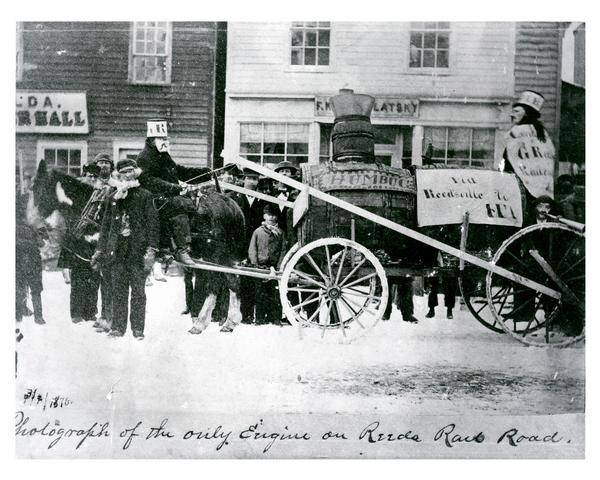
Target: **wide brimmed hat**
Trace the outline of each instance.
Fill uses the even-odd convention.
[[[111,164],[111,167],[114,167],[114,164],[109,154],[105,153],[98,153],[94,158],[92,162],[92,163],[97,164],[98,162],[103,161],[107,162]]]
[[[540,112],[544,102],[544,96],[538,92],[531,90],[526,90],[521,93],[519,99],[512,105],[524,105],[528,106],[532,108],[539,113]]]

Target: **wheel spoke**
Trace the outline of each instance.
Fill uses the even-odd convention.
[[[374,277],[377,276],[377,272],[373,272],[373,273],[366,275],[348,284],[347,286],[352,286],[360,283],[364,281]],[[344,286],[343,284],[340,286]]]
[[[353,321],[357,321],[355,322],[363,329],[365,329],[364,325],[358,320],[359,314],[359,312],[356,312],[344,297],[342,295],[341,299],[344,303],[350,310],[353,314]]]
[[[344,285],[347,280],[365,263],[367,259],[365,258],[363,258],[361,262],[353,268],[353,270],[343,279],[341,283],[338,284],[340,287]]]
[[[307,324],[310,324],[319,313],[322,307],[322,303],[320,303],[317,309],[313,313],[306,321]],[[322,296],[318,299],[322,302],[323,300]]]
[[[320,297],[314,298],[310,298],[311,297],[316,294],[310,294],[312,295],[308,298],[310,299],[308,299],[301,303],[292,307],[293,310],[296,310],[302,307],[315,302],[318,301]]]
[[[321,270],[313,259],[311,255],[307,251],[306,256],[306,257],[309,262],[313,268],[314,268],[324,281],[326,285],[328,282],[328,280],[324,273]]]
[[[329,275],[329,279],[331,279],[333,278],[331,257],[330,254],[328,246],[329,245],[325,245],[326,258],[327,262],[327,266]]]
[[[315,280],[309,276],[300,271],[293,269],[292,272],[302,278],[313,284],[317,285],[323,289],[327,289],[327,287],[322,283]]]
[[[364,311],[366,311],[374,315],[376,315],[377,312],[370,309],[367,306],[363,305],[362,306],[358,304],[349,298],[344,299],[349,302],[355,306],[355,307],[359,308],[361,312]]]
[[[524,263],[522,259],[518,257],[510,251],[506,249],[506,253],[515,259],[525,270],[526,271],[530,270],[530,266]]]
[[[326,330],[330,323],[330,318],[332,302],[326,300],[327,308],[325,322],[326,323],[321,326],[322,330],[321,334],[321,338],[324,338],[324,335]]]
[[[557,265],[556,270],[558,272],[563,263],[567,260],[570,253],[574,246],[578,243],[580,239],[576,237],[572,242],[571,244],[565,253],[562,257]]]
[[[353,291],[353,293],[348,295],[356,296],[354,297],[359,297],[372,300],[381,300],[382,297],[379,297],[374,295],[368,294],[363,293],[365,292],[360,292],[360,293]]]
[[[585,260],[585,255],[580,258],[574,263],[569,266],[569,268],[562,272],[561,273],[562,277],[563,276],[570,271],[576,266],[580,263]]]
[[[340,278],[344,263],[347,250],[348,246],[344,246],[344,247],[339,267],[338,268],[337,274],[336,276],[335,285],[338,285],[339,283]]]
[[[333,313],[337,318],[339,325],[339,330],[340,328],[344,337],[346,337],[347,336],[344,325],[341,318],[339,311],[337,302],[332,302],[333,304]]]

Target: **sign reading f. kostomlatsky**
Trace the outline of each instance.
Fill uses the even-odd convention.
[[[417,205],[418,226],[426,226],[462,223],[465,212],[469,212],[469,219],[471,223],[521,227],[523,218],[520,190],[518,184],[517,179],[514,175],[494,171],[478,170],[446,169],[420,169],[416,171]]]
[[[545,142],[540,141],[537,137],[536,131],[532,125],[518,125],[511,128],[506,137],[506,154],[515,172],[521,180],[531,195],[537,198],[543,195],[553,197],[555,150],[552,142],[547,133]]]

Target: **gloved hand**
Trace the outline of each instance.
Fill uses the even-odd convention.
[[[144,256],[144,272],[147,274],[151,272],[154,264],[155,262],[155,256],[156,252],[154,248],[150,247],[148,247]]]
[[[102,254],[100,251],[95,251],[90,261],[90,265],[91,267],[94,271],[98,271],[100,268],[100,262]]]

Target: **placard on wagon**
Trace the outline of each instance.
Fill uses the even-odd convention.
[[[462,223],[465,212],[469,212],[469,220],[472,223],[521,227],[523,220],[521,194],[515,175],[493,171],[466,170],[456,169],[422,169],[416,171],[417,205],[417,217],[419,226],[426,226]]]

